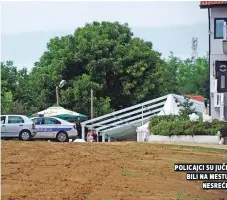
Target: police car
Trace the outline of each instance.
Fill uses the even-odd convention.
[[[36,126],[37,133],[35,137],[32,138],[37,139],[46,139],[53,140],[53,139],[60,142],[68,142],[69,140],[70,139],[75,140],[77,137],[78,133],[76,127],[76,125],[68,122],[64,120],[58,118],[52,117],[32,117],[31,119],[35,124],[35,128]]]

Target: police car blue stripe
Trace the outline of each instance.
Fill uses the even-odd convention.
[[[65,131],[69,131],[73,129],[71,128],[37,128],[35,129],[39,132],[54,132]]]

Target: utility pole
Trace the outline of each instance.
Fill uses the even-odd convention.
[[[60,87],[56,86],[56,104],[59,105],[59,88]]]
[[[93,119],[94,115],[94,110],[93,103],[94,99],[93,94],[93,90],[91,88],[91,119]]]
[[[94,100],[93,91],[91,88],[91,119],[93,119],[94,115],[94,111],[93,102]],[[93,134],[93,129],[92,124],[94,123],[91,123],[91,130]]]

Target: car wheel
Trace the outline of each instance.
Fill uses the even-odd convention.
[[[27,141],[29,141],[31,139],[31,135],[29,131],[27,130],[23,130],[22,132],[21,130],[20,137],[19,136],[20,140]]]
[[[67,133],[64,132],[60,132],[58,133],[56,138],[58,142],[68,142],[69,141]]]

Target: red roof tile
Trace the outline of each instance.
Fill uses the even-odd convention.
[[[215,6],[227,6],[227,1],[200,1],[200,8],[207,8]]]
[[[187,94],[189,95],[183,95],[191,99],[196,100],[202,102],[204,102],[204,97],[199,95],[193,95]]]

